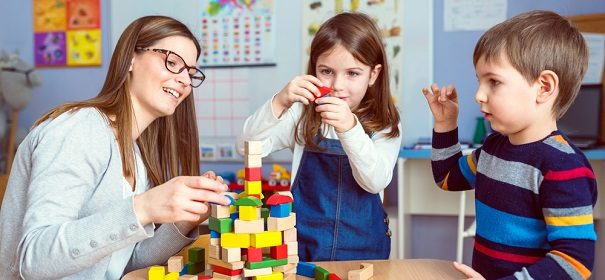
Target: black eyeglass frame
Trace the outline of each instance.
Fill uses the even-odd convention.
[[[32,68],[27,70],[16,69],[18,68],[12,67],[2,67],[1,66],[0,71],[12,72],[24,74],[26,77],[26,81],[29,86],[33,86],[33,85],[30,78],[30,73],[31,73],[36,69]]]
[[[185,61],[181,56],[174,52],[169,50],[155,48],[151,49],[149,48],[137,47],[136,50],[143,51],[151,51],[164,54],[165,56],[165,68],[170,72],[176,74],[180,74],[186,68],[188,73],[190,69],[194,69],[201,74],[201,78],[196,77],[189,75],[191,83],[190,85],[194,88],[200,87],[206,77],[204,73],[198,68],[193,66],[188,66]],[[171,70],[168,66],[168,58],[170,54],[174,54],[183,61],[184,66],[180,68],[177,72]],[[199,84],[194,85],[194,80],[199,80]]]

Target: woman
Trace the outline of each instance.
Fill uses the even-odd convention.
[[[195,65],[200,53],[200,46],[188,28],[174,19],[160,16],[150,16],[137,19],[127,27],[117,43],[104,85],[98,96],[89,100],[61,105],[42,116],[17,151],[0,215],[0,267],[4,279],[58,279],[117,279],[128,271],[164,262],[198,237],[197,225],[208,216],[207,202],[227,204],[227,199],[220,194],[227,187],[211,172],[199,177],[199,150],[192,87],[200,86],[205,77]]]

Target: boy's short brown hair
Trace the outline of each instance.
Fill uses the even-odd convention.
[[[536,81],[541,72],[545,70],[550,70],[556,73],[559,79],[559,93],[555,100],[552,110],[553,116],[559,119],[565,113],[576,97],[587,68],[588,60],[588,51],[583,37],[576,27],[572,25],[570,21],[554,12],[537,10],[520,14],[492,27],[482,35],[476,45],[473,56],[473,62],[475,66],[480,58],[485,57],[486,61],[498,60],[501,54],[505,55],[515,69],[530,83]]]

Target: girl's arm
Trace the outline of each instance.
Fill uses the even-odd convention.
[[[264,104],[252,115],[246,119],[243,129],[237,140],[237,150],[240,155],[244,155],[244,145],[245,141],[263,141],[263,157],[273,152],[287,148],[294,149],[294,132],[296,123],[300,117],[304,105],[300,103],[296,103],[284,111],[281,116],[275,115],[272,106],[273,97]]]
[[[350,161],[354,177],[357,183],[366,191],[372,193],[378,193],[388,186],[392,178],[393,170],[398,157],[401,144],[401,136],[389,139],[385,137],[389,130],[384,130],[376,133],[370,138],[364,131],[359,121],[356,121],[356,125],[351,129],[345,132],[337,134]],[[401,123],[399,127],[401,132]]]

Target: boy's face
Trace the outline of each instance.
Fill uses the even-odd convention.
[[[536,98],[539,90],[539,85],[537,82],[533,83],[528,83],[526,79],[511,65],[505,55],[501,54],[499,59],[493,59],[487,63],[485,57],[481,57],[476,64],[475,69],[478,78],[479,84],[475,97],[476,102],[480,104],[480,109],[486,119],[490,122],[492,129],[508,136],[512,144],[522,144],[534,139],[539,130],[537,126],[542,125],[539,120],[540,112],[537,108]]]

